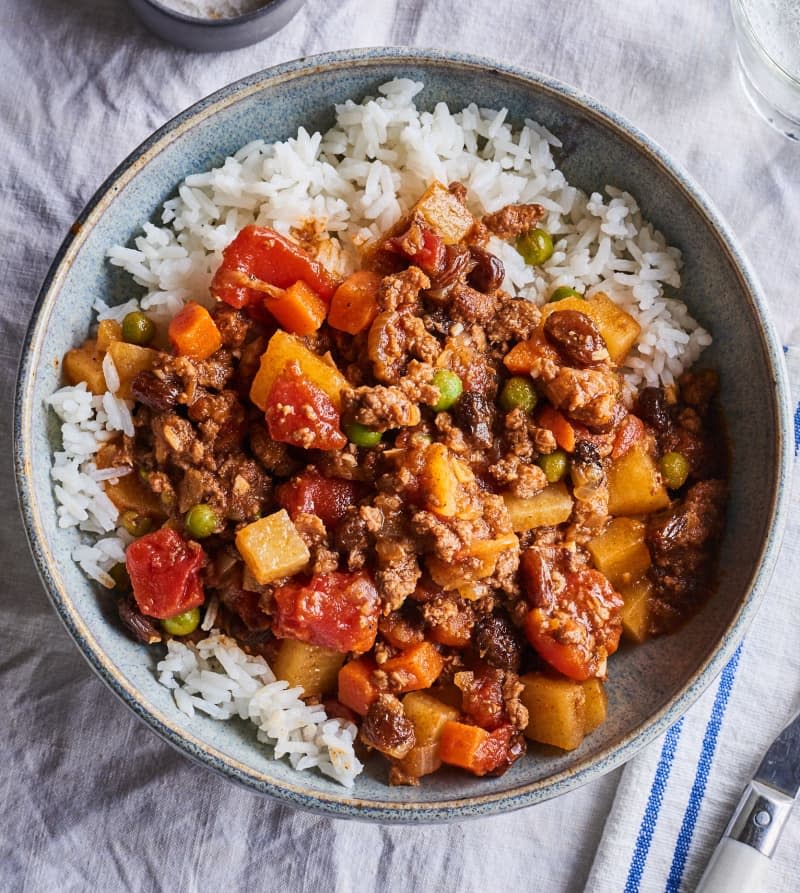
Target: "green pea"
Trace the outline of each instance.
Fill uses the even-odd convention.
[[[556,450],[552,453],[540,456],[537,463],[544,472],[546,478],[549,483],[555,483],[561,480],[566,474],[568,467],[568,458],[566,453],[562,450]]]
[[[108,573],[114,581],[115,589],[122,592],[131,590],[131,582],[125,563],[118,563],[111,568]]]
[[[552,237],[546,230],[537,228],[517,238],[516,247],[517,251],[524,259],[526,263],[532,266],[539,266],[543,264],[552,256],[554,249]]]
[[[184,526],[187,533],[194,538],[201,539],[208,537],[213,533],[217,526],[218,522],[218,518],[216,513],[212,507],[206,504],[197,504],[190,509],[187,513],[184,520]]]
[[[554,290],[548,299],[548,303],[557,302],[572,297],[583,299],[583,295],[575,289],[569,286],[561,286]]]
[[[184,636],[189,634],[196,630],[200,623],[200,609],[196,607],[170,618],[161,621],[162,628],[169,634],[173,636]]]
[[[133,536],[140,537],[148,533],[152,528],[152,521],[148,516],[140,515],[134,510],[125,510],[120,516],[120,522],[126,531]]]
[[[506,381],[500,393],[499,402],[502,409],[508,411],[519,409],[528,414],[532,412],[537,403],[537,396],[532,381],[528,378],[520,376],[515,376]]]
[[[684,455],[678,452],[671,451],[663,455],[659,463],[660,470],[668,488],[672,490],[679,489],[686,481],[690,470],[690,466],[688,461]]]
[[[458,375],[448,370],[441,369],[435,372],[432,381],[433,386],[436,387],[440,394],[440,398],[432,407],[435,412],[440,412],[450,409],[457,401],[462,394],[463,388],[462,382]]]
[[[124,317],[122,325],[122,334],[123,338],[126,342],[138,345],[145,345],[152,341],[156,330],[155,325],[150,318],[140,311],[132,311]]]
[[[382,433],[356,422],[344,422],[343,427],[344,433],[353,444],[360,447],[376,447],[381,441],[382,437]]]

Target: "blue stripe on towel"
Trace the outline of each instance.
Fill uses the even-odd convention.
[[[665,790],[680,737],[683,724],[683,717],[666,733],[650,793],[640,827],[625,887],[623,893],[637,893],[646,862],[656,825]]]
[[[716,695],[706,729],[694,780],[680,830],[678,836],[671,866],[664,893],[678,893],[681,883],[697,820],[706,789],[708,779],[713,762],[718,736],[735,678],[742,647],[740,645],[722,672]]]

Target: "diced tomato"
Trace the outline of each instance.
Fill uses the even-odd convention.
[[[211,294],[234,307],[241,308],[262,301],[265,293],[271,293],[270,285],[284,290],[299,280],[303,282],[327,302],[332,296],[337,286],[337,281],[322,264],[315,260],[299,246],[270,228],[251,225],[241,230],[236,237],[223,251],[223,260],[211,283]]]
[[[424,227],[416,226],[416,231],[412,236],[410,231],[402,236],[387,240],[385,247],[402,255],[429,275],[435,275],[441,272],[445,261],[445,245],[443,239],[431,229]]]
[[[338,479],[325,478],[314,468],[309,468],[276,489],[279,504],[287,510],[293,520],[300,513],[316,514],[329,528],[335,526],[343,517],[350,506],[356,504],[362,493],[362,486],[356,482]]]
[[[473,672],[455,673],[454,683],[462,691],[462,709],[477,725],[489,731],[493,731],[509,721],[506,711],[503,690],[504,672],[492,667],[480,667]]]
[[[274,590],[275,610],[273,621],[273,631],[278,638],[292,638],[344,652],[354,651],[361,653],[368,651],[374,643],[378,631],[379,597],[371,577],[365,572],[349,573],[336,571],[313,576],[309,581],[302,583],[291,582]]]
[[[542,658],[562,674],[577,681],[605,675],[606,658],[617,650],[622,629],[620,614],[623,601],[604,575],[597,570],[585,569],[565,574],[565,587],[555,595],[552,603],[532,609],[525,618],[524,629],[529,642]]]
[[[199,573],[206,562],[206,556],[199,544],[186,541],[176,530],[163,528],[139,538],[127,548],[126,565],[131,581],[134,598],[142,614],[160,619],[167,619],[199,606],[204,603],[204,592]]]
[[[340,416],[329,396],[319,387],[301,374],[298,362],[289,362],[281,374],[276,377],[267,399],[265,414],[271,439],[307,449],[332,450],[343,448],[348,442],[340,428]]]

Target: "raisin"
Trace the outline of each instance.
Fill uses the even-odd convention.
[[[388,756],[400,759],[407,755],[416,742],[414,726],[404,714],[402,704],[394,695],[382,694],[370,707],[362,723],[359,736],[362,742]]]
[[[636,411],[640,418],[657,431],[662,433],[669,430],[672,426],[672,421],[663,390],[656,387],[646,387],[638,396]]]
[[[141,643],[150,645],[160,643],[162,639],[162,635],[146,616],[142,615],[131,598],[123,598],[118,601],[117,607],[119,616],[123,624],[132,636]]]
[[[517,670],[520,664],[522,647],[519,636],[510,621],[502,615],[484,615],[475,624],[472,635],[472,649],[480,659],[494,668],[504,670]]]
[[[556,602],[553,590],[551,573],[549,565],[537,549],[531,548],[523,553],[520,563],[520,574],[526,599],[531,608],[539,608],[551,611],[555,608]]]
[[[489,293],[499,288],[505,277],[505,270],[502,261],[496,256],[481,248],[473,247],[470,251],[470,255],[475,265],[467,277],[468,284],[479,291]]]
[[[478,445],[486,447],[491,446],[493,441],[492,428],[494,417],[494,407],[487,397],[480,393],[465,392],[460,397],[453,410],[456,424],[474,438]]]
[[[592,320],[582,312],[571,310],[554,311],[548,316],[544,326],[544,332],[548,339],[559,351],[566,362],[579,367],[584,367],[596,365],[609,359],[609,355],[606,343]]]
[[[149,371],[144,371],[137,374],[131,383],[131,392],[135,399],[159,412],[165,412],[171,409],[177,404],[181,389],[180,381],[176,376],[168,375],[161,377]]]
[[[431,276],[431,288],[444,288],[454,282],[466,272],[470,259],[470,253],[451,245],[445,247],[444,261],[441,269]]]

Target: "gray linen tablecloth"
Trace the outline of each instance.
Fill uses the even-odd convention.
[[[797,284],[800,279],[798,149],[772,132],[748,107],[735,77],[730,20],[725,2],[665,4],[650,0],[478,0],[456,7],[441,0],[341,0],[335,4],[312,0],[282,33],[255,47],[223,55],[198,56],[166,45],[145,32],[120,0],[1,0],[0,5],[0,327],[2,430],[0,617],[1,626],[0,747],[0,890],[278,890],[289,893],[311,890],[582,890],[618,783],[618,772],[560,799],[515,814],[446,827],[393,828],[342,822],[297,812],[241,790],[179,756],[141,725],[94,677],[53,613],[32,565],[17,515],[10,457],[11,398],[19,348],[35,295],[64,233],[105,176],[147,135],[189,104],[236,78],[287,59],[342,47],[402,44],[454,47],[541,70],[591,93],[648,132],[691,171],[732,223],[762,278],[784,343],[798,342]]]

